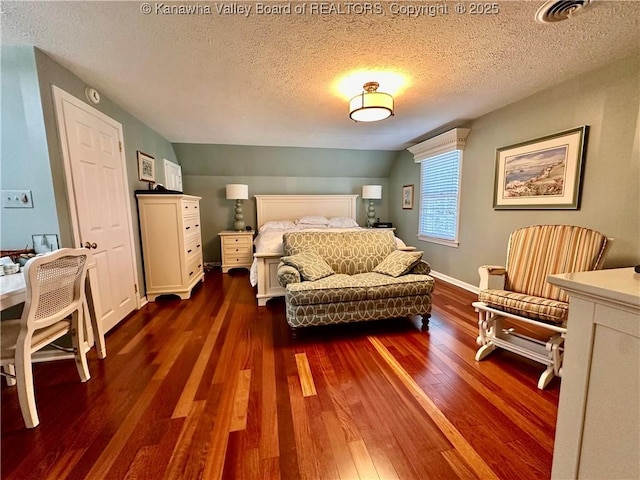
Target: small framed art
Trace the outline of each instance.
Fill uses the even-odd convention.
[[[137,151],[138,163],[139,176],[139,180],[152,183],[155,182],[155,159],[151,156],[144,153],[140,151]]]
[[[402,209],[413,209],[414,184],[409,185],[404,185],[402,189]]]

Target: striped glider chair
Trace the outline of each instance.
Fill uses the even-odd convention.
[[[596,231],[583,227],[564,225],[538,225],[522,228],[511,233],[508,244],[506,267],[486,265],[479,267],[480,283],[479,301],[472,303],[479,315],[478,349],[475,359],[479,362],[497,348],[505,349],[548,366],[538,381],[538,389],[544,389],[555,375],[560,378],[563,354],[563,344],[567,329],[568,297],[564,291],[546,281],[548,275],[601,269],[605,256],[613,241]],[[489,289],[489,279],[493,275],[504,276],[504,289]],[[532,332],[544,332],[551,337],[545,341],[518,332],[518,328],[525,328]],[[508,320],[509,328],[503,328],[503,320]]]

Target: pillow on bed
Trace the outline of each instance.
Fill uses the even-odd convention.
[[[329,219],[329,228],[352,228],[359,227],[358,223],[354,219],[347,217],[333,217]]]
[[[423,252],[409,252],[396,250],[391,253],[379,264],[373,269],[373,272],[384,274],[394,277],[398,277],[407,273],[422,259]]]
[[[296,229],[294,222],[290,220],[278,220],[276,221],[269,221],[263,224],[259,229],[259,233],[270,230]]]
[[[329,225],[329,221],[326,217],[320,216],[304,216],[297,219],[295,223],[299,225],[306,225],[325,226]]]
[[[281,261],[285,264],[294,267],[299,271],[303,280],[310,281],[318,280],[336,274],[333,270],[319,254],[314,249],[290,256],[282,256]]]

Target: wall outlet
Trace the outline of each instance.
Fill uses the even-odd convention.
[[[32,196],[32,192],[29,190],[1,190],[2,200],[2,208],[33,208]]]

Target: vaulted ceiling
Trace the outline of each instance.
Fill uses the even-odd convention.
[[[70,2],[1,2],[1,43],[34,45],[172,142],[291,146],[360,149],[400,150],[423,138],[425,134],[472,119],[572,77],[640,51],[640,1],[596,1],[580,15],[555,24],[538,24],[533,17],[543,1],[501,1],[487,14],[472,13],[472,2],[262,2],[262,6],[279,7],[283,12],[268,14],[254,2],[148,2],[150,13],[146,13],[147,4],[138,0],[121,2],[100,1]],[[379,81],[381,90],[395,95],[396,116],[377,123],[355,123],[348,118],[348,99],[361,91],[362,82]],[[177,6],[190,6],[196,13],[179,13]],[[408,9],[431,4],[432,10]],[[567,89],[579,89],[581,85],[567,85]]]

